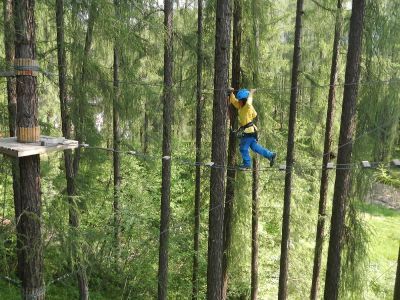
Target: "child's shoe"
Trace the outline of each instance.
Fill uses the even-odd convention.
[[[243,171],[251,169],[251,166],[242,164],[243,165],[240,165],[237,167],[238,169]]]
[[[274,165],[277,154],[276,154],[274,151],[270,160],[270,167],[273,167]]]

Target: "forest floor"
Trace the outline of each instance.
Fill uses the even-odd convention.
[[[377,184],[373,187],[373,191],[367,200],[368,204],[363,207],[363,211],[365,214],[365,219],[368,226],[369,236],[369,266],[367,271],[368,277],[368,292],[365,299],[393,299],[393,293],[400,238],[400,190],[381,184]]]

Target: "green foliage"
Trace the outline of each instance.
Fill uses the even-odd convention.
[[[49,299],[73,299],[79,297],[76,285],[76,270],[70,263],[75,245],[79,245],[78,257],[87,269],[91,299],[151,299],[157,297],[157,286],[161,169],[163,59],[163,14],[156,1],[120,1],[121,7],[117,18],[112,1],[95,1],[96,9],[92,46],[86,59],[84,49],[91,1],[65,1],[65,29],[68,74],[67,83],[75,135],[78,124],[82,123],[83,140],[93,146],[112,148],[113,70],[113,50],[115,42],[121,51],[120,72],[121,102],[118,107],[121,119],[122,150],[136,150],[137,156],[123,154],[121,164],[122,182],[120,199],[121,213],[121,240],[118,249],[114,245],[112,153],[101,150],[84,148],[77,180],[77,195],[70,204],[66,196],[65,170],[62,152],[41,157],[41,183],[43,210],[43,233],[47,294]],[[304,30],[296,136],[296,169],[293,175],[290,248],[289,257],[289,298],[304,299],[309,295],[314,247],[325,119],[335,15],[310,1],[305,4]],[[169,298],[177,299],[190,296],[192,287],[194,168],[194,152],[197,21],[197,8],[193,3],[174,2],[174,123],[170,229]],[[259,116],[260,144],[278,152],[278,164],[285,160],[295,4],[291,1],[243,0],[242,65],[242,81],[244,86],[257,88],[254,104]],[[357,121],[357,137],[354,142],[354,160],[388,161],[399,155],[399,133],[400,99],[396,80],[399,76],[399,1],[368,1],[364,38],[362,81],[371,83],[360,85]],[[363,171],[364,176],[353,174],[353,190],[346,220],[346,232],[343,262],[342,298],[390,299],[394,278],[390,269],[397,256],[399,212],[374,205],[361,205],[374,180],[399,188],[399,172],[383,168],[378,171]],[[260,299],[276,298],[278,284],[283,190],[285,174],[274,169],[260,173],[259,262]],[[49,73],[38,76],[39,117],[42,134],[61,136],[61,122],[58,93],[55,11],[54,1],[36,0],[37,54],[41,67]],[[233,245],[230,254],[230,277],[229,294],[232,299],[250,295],[251,213],[251,173],[243,172],[238,174],[234,207]],[[203,161],[208,161],[211,153],[211,133],[216,1],[206,1],[204,10],[203,133]],[[200,242],[199,299],[205,298],[206,289],[209,169],[203,168]],[[13,226],[0,231],[0,274],[16,279],[15,231]],[[10,166],[2,160],[0,166],[0,186],[1,217],[14,220]],[[8,126],[5,79],[0,77],[0,132]],[[338,81],[343,84],[347,36],[346,29],[341,39]],[[0,299],[19,299],[19,290],[0,280]],[[337,107],[334,124],[334,149],[339,131],[340,108],[343,86],[336,89]],[[80,227],[73,230],[68,223],[68,210],[79,207]],[[255,46],[253,24],[258,25],[259,45]],[[334,176],[331,172],[328,199],[332,199]],[[336,0],[319,1],[326,7],[335,8]],[[147,153],[143,153],[145,133],[148,137]],[[82,65],[86,67],[86,80],[82,82]],[[347,9],[344,15],[346,27],[350,13]],[[260,159],[261,169],[269,164],[266,160]],[[330,220],[330,205],[329,200],[326,219]],[[148,129],[144,126],[145,112],[148,119]],[[321,284],[326,270],[323,262]],[[0,44],[0,52],[4,54],[4,45]]]
[[[376,176],[377,177],[377,181],[382,183],[396,188],[400,188],[400,176],[399,172],[387,170],[383,168],[382,169],[381,168]]]

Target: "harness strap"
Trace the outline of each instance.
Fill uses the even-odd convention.
[[[250,122],[246,124],[240,127],[239,126],[239,130],[243,130],[248,128],[254,126],[253,122]]]

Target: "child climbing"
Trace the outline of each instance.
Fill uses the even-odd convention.
[[[233,92],[233,88],[231,88],[229,92],[229,99],[231,104],[238,109],[238,118],[240,127],[237,131],[238,135],[240,138],[240,152],[244,163],[239,167],[242,169],[247,169],[251,167],[251,159],[249,153],[249,147],[253,151],[268,159],[271,167],[274,165],[276,154],[258,144],[257,128],[252,121],[257,117],[257,113],[252,105],[254,89],[249,90],[245,89],[240,89],[237,93],[236,98]]]

